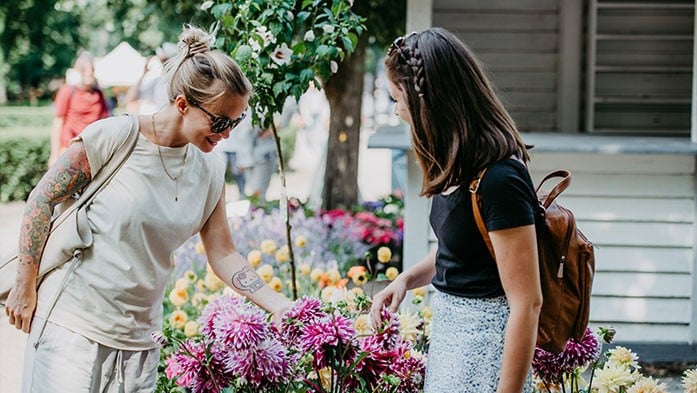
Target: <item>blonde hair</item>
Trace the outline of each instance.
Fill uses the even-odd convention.
[[[227,93],[242,96],[250,94],[253,88],[235,61],[220,50],[212,49],[217,29],[209,33],[197,27],[185,24],[177,45],[177,55],[168,60],[165,64],[165,70],[168,83],[168,95],[171,102],[180,94],[197,104],[204,104],[215,100]]]

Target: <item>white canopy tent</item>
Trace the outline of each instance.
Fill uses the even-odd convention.
[[[102,87],[129,86],[135,85],[143,72],[147,59],[139,53],[126,42],[122,42],[104,57],[95,59],[95,75],[99,83]]]

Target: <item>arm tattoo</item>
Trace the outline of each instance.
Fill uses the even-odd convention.
[[[27,201],[21,226],[19,248],[20,263],[38,268],[42,251],[50,230],[52,211],[57,204],[66,200],[86,186],[91,179],[91,170],[84,147],[80,141],[72,144],[53,166],[46,173],[31,193]]]
[[[248,291],[249,293],[253,293],[260,289],[264,286],[264,283],[253,268],[249,267],[246,267],[241,270],[233,274],[231,278],[231,282],[235,288],[241,291]]]

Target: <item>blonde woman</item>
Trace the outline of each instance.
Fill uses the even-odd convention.
[[[125,138],[131,123],[128,115],[95,122],[74,140],[42,179],[28,199],[20,235],[20,270],[6,307],[10,323],[29,334],[25,358],[23,392],[153,392],[156,380],[159,352],[149,335],[161,328],[164,287],[173,268],[172,252],[194,234],[200,232],[210,266],[221,279],[262,307],[278,316],[291,303],[264,284],[245,259],[236,250],[225,213],[224,164],[211,150],[244,118],[251,87],[235,62],[226,54],[210,48],[215,37],[189,25],[181,33],[177,55],[166,64],[169,104],[156,113],[136,118],[140,134],[134,151],[109,185],[99,194],[89,209],[88,216],[94,239],[93,247],[85,251],[82,262],[72,274],[51,311],[47,303],[51,295],[42,293],[56,287],[66,269],[59,269],[45,278],[37,297],[36,286],[37,270],[54,206],[85,186]],[[36,328],[45,322],[45,329]]]

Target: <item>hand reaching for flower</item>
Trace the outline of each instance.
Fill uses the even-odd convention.
[[[407,289],[406,283],[399,277],[393,281],[384,289],[376,294],[373,299],[373,303],[371,307],[370,314],[372,326],[375,328],[381,323],[381,312],[386,306],[390,312],[396,312],[399,306],[405,297]]]

